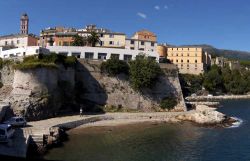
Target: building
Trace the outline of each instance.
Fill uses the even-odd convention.
[[[18,48],[30,46],[37,46],[38,44],[38,39],[35,35],[31,34],[27,34],[29,33],[29,19],[27,14],[26,13],[22,15],[20,19],[20,32],[19,34],[15,34],[0,36],[0,47],[3,47],[3,49]]]
[[[17,48],[31,46],[37,46],[38,42],[38,38],[34,35],[30,34],[11,34],[13,35],[0,36],[0,47],[11,48]]]
[[[143,30],[136,32],[131,38],[127,38],[126,41],[126,49],[136,50],[145,51],[157,51],[157,37],[154,33],[147,30]]]
[[[167,45],[169,44],[163,43],[165,44],[158,44],[157,47],[157,51],[160,57],[164,57],[167,58],[167,56],[168,48],[172,46]]]
[[[227,67],[227,66],[232,70],[236,69],[240,69],[241,66],[239,61],[233,60],[228,60],[227,58],[223,57],[217,57],[214,59],[212,59],[212,63],[210,64],[215,65],[216,65],[222,68]]]
[[[116,57],[120,59],[125,61],[134,60],[140,53],[141,52],[137,50],[123,49],[113,48],[93,47],[85,47],[65,46],[48,46],[47,48],[43,48],[38,46],[33,46],[35,47],[25,47],[13,49],[6,50],[2,50],[2,48],[0,48],[0,57],[3,58],[7,58],[22,57],[30,55],[35,55],[43,53],[44,54],[48,54],[52,52],[63,55],[68,56],[74,56],[78,58],[86,59],[101,60],[106,60],[111,58],[112,57]],[[147,56],[158,61],[159,61],[159,57],[157,52],[147,51],[149,52],[145,52],[146,56]]]
[[[77,34],[76,29],[72,28],[56,27],[52,28],[47,28],[41,31],[40,34],[39,46],[43,47],[52,46],[69,46],[73,41],[73,36]]]
[[[27,46],[25,47],[16,48],[12,49],[4,50],[3,47],[0,47],[0,57],[3,58],[13,58],[29,56],[33,55],[37,55],[42,53],[44,54],[48,54],[50,53],[48,49],[42,48],[38,46]]]
[[[87,37],[92,33],[90,32],[95,32],[99,35],[100,41],[101,42],[96,44],[97,47],[120,48],[125,48],[125,39],[126,37],[124,33],[113,32],[107,29],[99,28],[96,27],[96,25],[87,25],[86,27],[82,29],[66,28],[62,27],[48,28],[46,29],[41,31],[40,36],[40,46],[44,47],[51,46],[71,46],[73,41],[74,41],[74,36],[77,35],[81,36],[86,38]]]
[[[86,37],[90,35],[92,31],[98,33],[100,39],[100,43],[97,43],[96,45],[97,47],[114,48],[125,48],[126,42],[126,35],[124,33],[118,32],[114,32],[108,29],[101,28],[97,28],[96,25],[88,25],[83,29],[81,29],[77,30],[79,36]]]
[[[29,19],[27,14],[26,13],[22,15],[20,19],[20,34],[26,34],[26,36],[29,32]]]
[[[199,47],[174,47],[172,48],[168,48],[167,55],[167,59],[169,59],[174,65],[175,63],[178,68],[180,73],[185,74],[193,74],[198,75],[204,73],[211,64],[211,55],[210,55],[201,48]]]

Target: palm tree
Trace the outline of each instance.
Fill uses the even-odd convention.
[[[87,38],[88,45],[93,46],[91,47],[95,47],[98,42],[100,44],[101,41],[98,34],[94,31],[93,30]]]
[[[72,42],[72,46],[86,46],[87,42],[86,38],[83,37],[78,35],[75,35],[73,39],[74,39],[73,44]]]

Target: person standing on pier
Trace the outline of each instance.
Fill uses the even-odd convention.
[[[81,104],[80,109],[80,117],[84,116],[83,115],[83,109]]]

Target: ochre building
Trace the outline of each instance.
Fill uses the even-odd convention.
[[[173,48],[168,48],[167,53],[167,59],[168,59],[179,68],[179,73],[184,74],[191,74],[198,75],[204,73],[211,64],[211,55],[207,54],[201,47],[177,47]]]

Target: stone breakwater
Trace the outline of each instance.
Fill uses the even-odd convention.
[[[192,102],[205,101],[209,101],[207,102],[212,101],[226,100],[230,100],[245,99],[250,99],[250,94],[246,95],[231,95],[215,96],[204,96],[186,97],[185,99]]]

